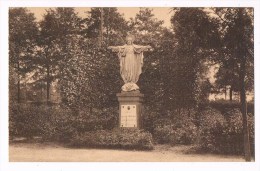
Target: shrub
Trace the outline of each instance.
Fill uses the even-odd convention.
[[[155,128],[156,128],[156,126],[155,122],[158,122],[160,119],[162,114],[155,109],[148,106],[144,106],[143,114],[142,121],[143,119],[142,125],[145,130],[150,132],[153,133]]]
[[[89,110],[84,109],[78,114],[77,115],[73,114],[73,111],[67,108],[63,108],[59,107],[60,108],[51,108],[50,110],[51,114],[49,115],[48,122],[44,122],[41,126],[43,134],[42,134],[45,139],[58,141],[67,142],[72,138],[72,136],[75,132],[82,133],[86,132],[91,131],[106,129],[111,129],[115,127],[117,122],[116,113],[113,108],[106,109],[102,110],[93,110],[90,114]]]
[[[211,108],[207,108],[206,110],[202,111],[200,119],[200,124],[199,129],[198,140],[197,142],[200,149],[204,151],[211,152],[220,152],[222,148],[221,148],[223,144],[223,137],[224,131],[227,125],[227,123],[224,117],[220,112],[216,110]]]
[[[74,126],[73,125],[73,121],[75,120],[75,116],[73,115],[71,110],[66,108],[56,107],[58,108],[47,108],[47,110],[49,110],[48,114],[47,119],[43,120],[43,122],[39,122],[39,125],[41,130],[41,134],[40,134],[44,140],[58,141],[63,142],[68,142],[72,136],[72,135],[76,130]]]
[[[221,112],[211,108],[209,108],[202,112],[200,122],[198,141],[198,145],[199,149],[206,152],[210,152],[230,154],[243,154],[243,148],[244,150],[243,141],[243,134],[242,115],[239,109],[233,109],[226,112],[226,118],[220,113]],[[248,117],[248,123],[250,139],[251,147],[251,151],[254,155],[254,120],[253,115],[249,114]]]
[[[88,110],[90,109],[82,109],[73,121],[75,128],[78,132],[82,132],[99,130],[106,129],[110,130],[114,128],[118,125],[118,112],[116,108],[108,108],[101,110],[95,109],[91,111]]]
[[[157,127],[155,130],[154,135],[155,140],[157,143],[164,144],[166,143],[174,145],[179,144],[191,144],[195,142],[196,140],[197,132],[197,128],[193,122],[187,121],[187,123],[186,123],[180,127],[178,127],[175,125],[165,125],[161,127]]]
[[[175,116],[179,115],[178,117],[174,117],[174,119],[162,119],[158,120],[153,124],[157,126],[156,127],[154,133],[154,138],[158,143],[162,144],[166,143],[174,145],[177,144],[191,144],[195,142],[196,141],[197,133],[197,128],[194,122],[195,111],[194,110],[190,110],[184,109],[186,110],[181,110],[180,113],[174,113]]]
[[[234,109],[227,112],[228,116],[229,116],[227,120],[228,121],[228,125],[225,130],[224,134],[225,138],[225,145],[223,151],[224,151],[231,154],[243,154],[244,149],[243,140],[243,131],[242,114],[239,109]],[[248,114],[248,122],[249,136],[251,147],[251,151],[253,155],[254,153],[254,118],[252,114]]]
[[[172,136],[171,144],[183,144],[188,145],[186,144],[191,144],[195,143],[197,136],[197,129],[196,125],[192,122],[188,120],[188,121],[181,126],[176,129],[175,132],[174,136]]]
[[[142,130],[131,128],[117,128],[119,129],[109,130],[103,130],[93,131],[82,133],[77,133],[73,136],[69,145],[75,147],[96,147],[111,148],[130,149],[151,150],[153,149],[152,136],[151,134]]]
[[[34,136],[41,136],[45,140],[58,141],[67,142],[72,136],[73,132],[82,132],[98,130],[105,129],[111,129],[115,127],[117,123],[117,113],[114,108],[109,108],[102,110],[95,110],[90,114],[89,110],[83,109],[78,115],[74,114],[72,110],[62,106],[57,106],[51,105],[51,106],[32,104],[23,104],[11,103],[9,111],[9,129],[10,137],[16,136],[20,136],[30,138]]]
[[[173,125],[163,125],[165,126],[161,126],[156,128],[155,129],[153,136],[156,142],[160,144],[171,143],[172,135],[173,137],[174,133]]]
[[[42,106],[35,106],[28,104],[22,104],[12,103],[9,107],[9,129],[10,137],[17,136],[23,136],[29,138],[40,134],[41,133],[41,129],[39,123],[41,122],[45,122],[44,120],[46,119],[47,113],[48,111]]]
[[[72,116],[70,110],[54,106],[50,106],[30,104],[25,103],[19,104],[13,103],[15,104],[10,105],[9,116],[9,129],[10,137],[16,136],[20,136],[30,138],[34,136],[41,136],[45,139],[53,139],[57,140],[61,138],[63,141],[67,136],[70,129],[71,131],[71,124]]]

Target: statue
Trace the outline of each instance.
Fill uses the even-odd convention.
[[[107,48],[112,50],[112,52],[117,52],[120,62],[120,71],[121,77],[122,77],[125,84],[122,87],[122,91],[132,91],[139,90],[139,88],[136,84],[142,71],[143,61],[143,52],[148,50],[151,49],[151,46],[145,46],[137,45],[133,44],[134,38],[131,34],[126,37],[126,44],[122,46],[110,46]]]

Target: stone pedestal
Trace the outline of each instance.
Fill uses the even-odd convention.
[[[142,126],[142,112],[143,108],[142,104],[144,95],[138,91],[133,91],[129,92],[125,92],[117,93],[117,97],[119,102],[119,127],[136,128],[141,128]]]

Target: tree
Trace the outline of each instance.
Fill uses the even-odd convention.
[[[21,101],[21,81],[24,76],[28,73],[33,70],[33,58],[35,55],[35,51],[36,43],[38,32],[37,24],[35,20],[34,14],[29,12],[26,8],[11,8],[9,11],[9,59],[10,72],[14,72],[17,77],[17,100],[19,104]],[[14,91],[12,88],[10,91]],[[13,73],[10,74],[13,75]]]
[[[237,71],[236,67],[235,69],[234,61],[231,61],[227,60],[229,61],[224,61],[218,64],[220,65],[218,70],[215,76],[216,80],[216,85],[218,88],[219,89],[224,89],[224,91],[226,96],[226,90],[228,86],[229,88],[229,98],[231,102],[233,99],[233,92],[238,92],[239,90],[239,86],[237,83],[239,78]]]
[[[234,100],[232,99],[233,92],[239,92],[240,90],[238,82],[239,82],[239,67],[237,59],[231,56],[230,57],[229,48],[228,50],[226,46],[225,48],[225,42],[230,40],[223,40],[223,55],[226,57],[219,58],[217,61],[218,66],[219,64],[219,68],[215,76],[216,80],[216,86],[220,89],[224,89],[224,90],[226,94],[226,88],[229,87],[229,97],[230,101]],[[254,82],[253,73],[253,61],[249,62],[246,62],[246,69],[247,71],[245,77],[245,85],[246,91],[252,91],[253,89]]]
[[[140,90],[145,94],[145,105],[150,107],[157,108],[161,109],[162,97],[162,89],[161,84],[162,80],[160,70],[161,70],[160,65],[161,58],[164,57],[160,54],[162,53],[161,49],[162,49],[161,43],[163,42],[163,38],[164,32],[167,32],[167,29],[162,26],[163,21],[157,19],[154,15],[152,9],[146,8],[140,8],[139,12],[136,14],[135,18],[131,18],[129,24],[131,32],[135,37],[134,43],[144,45],[149,45],[153,48],[153,52],[146,52],[144,60],[144,64],[142,69],[142,73],[139,78],[138,85],[140,86]]]
[[[101,32],[104,38],[103,39],[103,45],[108,46],[112,43],[116,44],[117,45],[121,44],[125,42],[125,36],[129,28],[127,24],[127,22],[122,15],[118,12],[117,8],[113,7],[114,8],[108,7],[106,8],[90,8],[92,9],[88,12],[88,17],[82,20],[86,27],[84,28],[82,32],[85,36],[87,38],[93,39],[93,41],[98,42],[99,36],[100,38],[100,33]],[[101,18],[103,15],[102,29],[100,32],[101,27]]]
[[[100,26],[101,22],[101,8],[92,8],[89,12],[89,16],[83,20],[86,24],[86,29],[82,31],[86,38],[91,42],[87,51],[87,53],[92,62],[91,63],[91,67],[93,72],[91,81],[92,93],[96,94],[92,97],[97,97],[95,101],[96,104],[93,106],[102,108],[105,107],[115,107],[117,103],[116,93],[120,92],[120,86],[123,82],[119,73],[119,61],[117,57],[112,52],[107,49],[108,46],[115,45],[120,45],[125,43],[125,35],[129,29],[126,21],[123,17],[117,10],[117,8],[102,8],[103,14],[103,24],[102,31]],[[96,41],[101,31],[103,38],[102,46],[100,47],[99,43]]]
[[[205,70],[204,66],[206,61],[216,55],[216,50],[218,49],[220,40],[219,34],[217,29],[217,25],[216,21],[209,17],[202,9],[198,8],[181,8],[179,9],[175,9],[175,13],[171,20],[174,31],[174,36],[176,40],[176,46],[173,50],[173,55],[171,60],[173,63],[174,69],[171,73],[171,80],[175,80],[171,84],[171,88],[172,100],[171,104],[176,108],[188,108],[196,106],[199,100],[198,98],[201,91],[200,83]]]
[[[154,17],[153,10],[148,8],[140,8],[139,13],[136,14],[135,18],[130,18],[130,24],[129,22],[131,33],[135,35],[136,38],[135,41],[138,44],[150,44],[155,48],[159,46],[160,41],[160,37],[164,28],[162,25],[163,23],[163,21],[158,19]]]
[[[47,14],[44,15],[44,19],[40,23],[40,38],[39,43],[38,58],[35,60],[38,67],[38,71],[36,77],[41,78],[37,81],[46,81],[47,101],[48,103],[50,100],[50,86],[52,82],[60,78],[60,72],[63,65],[64,61],[68,61],[71,58],[73,58],[71,51],[72,47],[74,47],[79,34],[80,34],[81,22],[80,24],[81,19],[78,17],[73,8],[58,8],[52,9],[47,10]]]
[[[99,37],[101,14],[100,8],[92,8],[87,18],[80,20],[84,27],[81,32],[80,41],[72,50],[75,54],[73,58],[63,67],[63,71],[60,83],[61,83],[64,100],[70,107],[78,110],[84,108],[89,108],[90,114],[95,107],[99,109],[117,106],[116,93],[120,92],[120,85],[122,82],[119,72],[119,60],[113,53],[107,50],[108,45],[113,45],[123,43],[123,38],[127,31],[127,22],[123,19],[122,15],[118,13],[116,8],[103,8],[104,15],[103,31],[102,29],[104,43],[103,41],[101,48],[99,42]],[[78,48],[74,50],[75,47],[79,47]]]
[[[246,162],[251,160],[249,137],[247,121],[246,100],[246,88],[247,90],[246,80],[253,80],[252,73],[252,69],[254,57],[253,50],[254,45],[253,38],[253,12],[251,8],[224,8],[220,9],[218,8],[214,11],[219,17],[222,22],[223,42],[223,48],[225,53],[223,56],[224,59],[220,60],[220,62],[227,61],[233,61],[235,66],[235,71],[238,75],[238,79],[237,84],[239,85],[240,99],[241,107],[241,111],[243,118],[244,145],[244,153]],[[250,86],[250,83],[247,85]]]
[[[215,8],[214,10],[216,15],[218,16],[221,24],[221,28],[223,40],[223,52],[222,58],[219,58],[219,63],[223,65],[223,63],[232,63],[234,67],[233,74],[235,73],[237,76],[231,79],[238,85],[238,90],[240,93],[241,110],[243,117],[244,146],[245,160],[250,162],[250,147],[248,135],[247,117],[246,106],[246,96],[245,94],[246,90],[253,90],[253,62],[254,57],[253,54],[253,10],[250,8]]]

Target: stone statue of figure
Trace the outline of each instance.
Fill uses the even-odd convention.
[[[139,88],[136,84],[142,71],[143,61],[144,55],[143,57],[143,52],[148,50],[151,49],[151,46],[145,46],[137,45],[133,44],[134,38],[131,34],[126,37],[126,44],[122,46],[110,46],[107,48],[112,50],[112,52],[117,52],[120,62],[120,71],[121,77],[122,77],[125,84],[122,87],[122,91],[132,91],[139,90]]]

